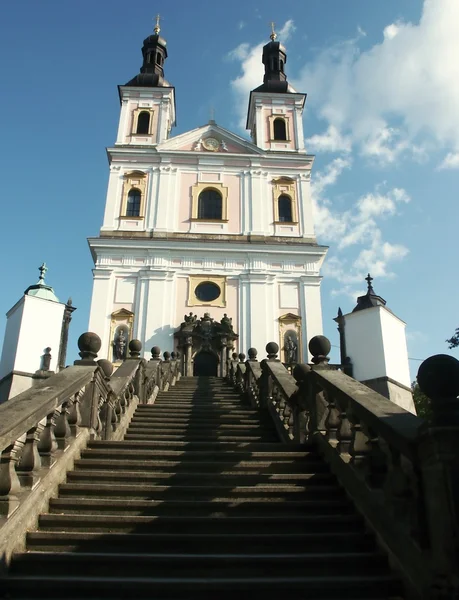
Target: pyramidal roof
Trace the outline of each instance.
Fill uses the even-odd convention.
[[[59,302],[59,300],[55,294],[53,288],[45,284],[45,275],[48,269],[45,262],[39,268],[40,275],[38,282],[34,285],[30,286],[25,290],[24,295],[32,296],[46,300],[55,302]]]

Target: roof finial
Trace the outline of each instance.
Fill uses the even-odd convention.
[[[160,30],[160,18],[161,18],[159,14],[157,14],[155,18],[156,19],[156,23],[154,28],[154,32],[157,36],[159,34]]]
[[[369,272],[367,276],[365,279],[367,281],[368,287],[368,292],[366,293],[370,293],[374,294],[374,291],[372,285],[373,278],[371,276]]]
[[[48,269],[45,262],[43,262],[39,269],[40,274],[38,284],[44,284],[45,282],[45,275],[48,270]]]
[[[214,124],[215,122],[215,109],[213,105],[211,105],[209,111],[209,122],[210,124]]]
[[[270,24],[271,26],[271,31],[270,38],[273,42],[274,41],[277,39],[277,35],[275,31],[275,22],[273,21],[272,20]]]

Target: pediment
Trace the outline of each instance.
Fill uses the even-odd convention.
[[[117,319],[133,317],[134,313],[126,309],[122,308],[112,313],[111,317],[113,318],[111,319]]]
[[[251,142],[215,124],[210,123],[206,125],[172,138],[158,145],[158,151],[194,152],[212,155],[223,154],[261,154],[264,152]]]
[[[288,323],[294,323],[300,321],[301,321],[301,316],[292,313],[288,313],[281,316],[277,319],[281,322]]]

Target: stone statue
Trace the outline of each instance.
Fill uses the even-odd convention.
[[[193,314],[191,311],[188,316],[186,315],[184,315],[184,320],[185,324],[192,324],[196,323],[197,319],[197,315],[193,315]]]
[[[124,329],[120,329],[120,330],[114,341],[114,360],[124,360],[126,357],[126,344],[127,340],[124,331]]]
[[[228,152],[228,148],[225,142],[222,140],[220,144],[220,147],[222,151]]]
[[[224,315],[220,322],[223,329],[226,331],[232,332],[233,330],[232,322],[232,318],[229,318],[225,312]]]
[[[195,144],[194,149],[193,147],[194,151],[200,151],[202,148],[202,138],[200,138]]]
[[[292,335],[286,335],[285,340],[285,345],[284,345],[286,361],[289,364],[296,363],[298,358],[297,353],[298,348]]]

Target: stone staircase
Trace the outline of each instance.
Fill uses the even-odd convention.
[[[313,447],[280,444],[269,416],[244,405],[222,379],[210,378],[182,378],[172,391],[159,394],[154,405],[139,405],[123,442],[92,441],[60,488],[58,497],[50,501],[49,512],[40,516],[38,530],[27,533],[27,551],[13,555],[9,576],[4,582],[7,598],[162,598],[211,600],[260,596],[278,600],[280,593],[294,599],[376,599],[401,597],[400,583],[389,571],[386,557],[379,550],[346,495]]]

